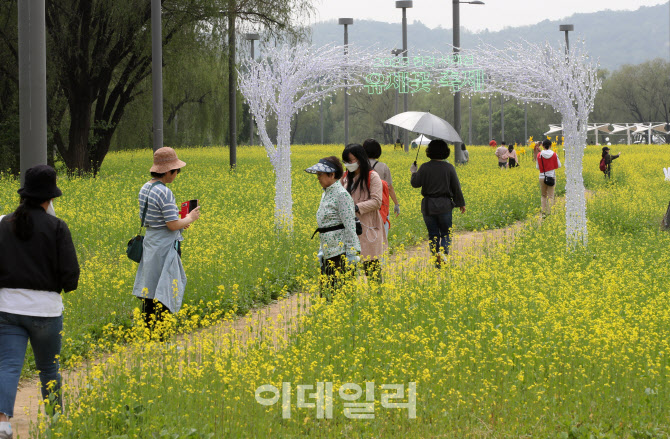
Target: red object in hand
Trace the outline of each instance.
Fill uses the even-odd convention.
[[[180,216],[181,219],[185,218],[188,214],[189,213],[198,206],[198,200],[191,200],[181,203]]]

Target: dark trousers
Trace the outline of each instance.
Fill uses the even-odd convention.
[[[428,231],[430,243],[429,244],[431,252],[434,255],[441,251],[448,255],[451,242],[451,238],[450,234],[452,226],[452,210],[441,214],[433,215],[422,214]],[[439,269],[440,262],[436,263]]]
[[[144,318],[145,324],[148,329],[153,330],[158,323],[164,321],[166,315],[171,314],[168,308],[159,301],[154,299],[140,298],[142,301],[142,307],[141,311]]]
[[[379,283],[382,283],[381,263],[378,259],[374,259],[367,261],[363,262],[363,268],[368,279],[369,280],[374,280]]]
[[[321,281],[320,296],[325,298],[331,302],[334,295],[353,274],[353,270],[347,266],[347,260],[346,255],[342,254],[324,260],[324,262],[321,266]]]

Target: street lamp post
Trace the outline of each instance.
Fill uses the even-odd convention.
[[[483,5],[485,3],[479,0],[469,1],[452,0],[453,10],[453,50],[455,61],[460,50],[460,3]],[[461,134],[461,111],[460,104],[461,98],[460,91],[456,91],[454,94],[454,128],[459,135]],[[465,159],[459,144],[455,143],[454,147],[455,151],[455,163],[458,164],[465,163]]]
[[[254,46],[254,42],[260,39],[260,35],[256,33],[248,33],[244,35],[246,40],[250,41],[251,45],[251,51],[250,53],[252,61],[255,59]],[[254,120],[253,115],[250,108],[249,116],[250,118],[250,139],[249,144],[254,146]]]
[[[528,138],[527,123],[527,102],[525,102],[524,105],[524,146],[526,146]]]
[[[19,119],[20,141],[20,176],[22,186],[25,181],[25,171],[35,165],[47,163],[47,120],[46,57],[45,4],[44,0],[27,0],[18,2],[19,86]]]
[[[504,117],[504,97],[501,93],[501,142],[505,142],[505,136]]]
[[[404,60],[403,63],[406,67],[408,64],[408,58],[407,27],[407,23],[406,8],[413,8],[413,1],[396,1],[396,8],[402,8],[402,33],[403,47],[402,51]],[[405,152],[409,152],[409,134],[407,130],[404,130],[404,148]],[[403,99],[403,111],[406,112],[408,111],[408,95],[406,92],[408,90],[404,90]],[[403,81],[405,78],[403,75]],[[399,87],[401,86],[399,82]]]
[[[393,114],[398,114],[399,112],[398,106],[399,102],[399,88],[396,88],[395,95],[395,113]],[[398,127],[394,125],[394,136],[393,141],[395,142],[399,137],[398,131]],[[390,52],[397,58],[398,54],[399,56],[403,51],[400,49],[394,49]]]
[[[472,146],[472,97],[470,94],[469,99],[469,125],[468,140],[468,144]]]
[[[569,41],[568,32],[570,31],[574,31],[574,25],[570,24],[566,24],[564,25],[559,25],[559,31],[565,32],[566,50],[566,55],[569,51]]]
[[[344,142],[345,146],[349,144],[349,134],[348,93],[348,89],[346,86],[344,89],[344,110],[345,116],[344,120],[345,140]],[[353,24],[353,18],[339,18],[339,24],[344,26],[344,49],[345,57],[348,53],[348,26]],[[347,81],[345,80],[345,86]]]
[[[489,115],[488,113],[489,119],[489,135],[488,137],[489,143],[492,139],[492,100],[490,94],[489,96]]]
[[[152,105],[153,111],[153,150],[155,151],[163,146],[163,97],[162,74],[162,55],[161,4],[161,0],[151,0],[151,23],[152,45],[152,91],[153,101]]]

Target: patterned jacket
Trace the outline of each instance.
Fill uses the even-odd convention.
[[[319,207],[316,215],[318,228],[323,228],[335,226],[343,224],[345,228],[320,234],[320,249],[323,253],[325,260],[341,254],[354,255],[361,251],[360,242],[356,234],[355,219],[355,210],[352,198],[339,181],[337,181],[324,190]]]

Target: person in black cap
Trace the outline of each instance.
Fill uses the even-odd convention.
[[[343,174],[343,168],[339,159],[333,155],[322,159],[314,165],[304,170],[308,173],[316,174],[323,192],[316,216],[318,229],[313,234],[320,233],[320,247],[317,255],[321,268],[321,274],[325,277],[321,285],[321,297],[325,296],[328,301],[332,300],[332,294],[341,286],[341,279],[347,272],[346,268],[348,264],[354,264],[361,260],[358,254],[362,251],[356,229],[355,205],[352,198],[339,181]]]
[[[76,253],[69,229],[64,221],[46,213],[50,202],[63,194],[56,184],[56,171],[47,165],[38,165],[27,170],[25,174],[25,185],[17,191],[21,197],[20,204],[14,212],[0,219],[0,311],[0,438],[12,436],[9,420],[12,416],[18,384],[29,339],[33,350],[36,367],[39,371],[42,397],[46,399],[51,392],[56,393],[58,405],[62,407],[60,391],[61,379],[59,371],[59,362],[63,325],[63,305],[61,292],[73,291],[77,288],[80,271]],[[51,387],[47,387],[50,382],[56,383]]]
[[[611,164],[613,160],[619,158],[621,153],[619,152],[617,155],[613,156],[610,153],[610,148],[605,145],[602,149],[602,156],[600,166],[601,171],[602,171],[608,180],[611,176]]]

